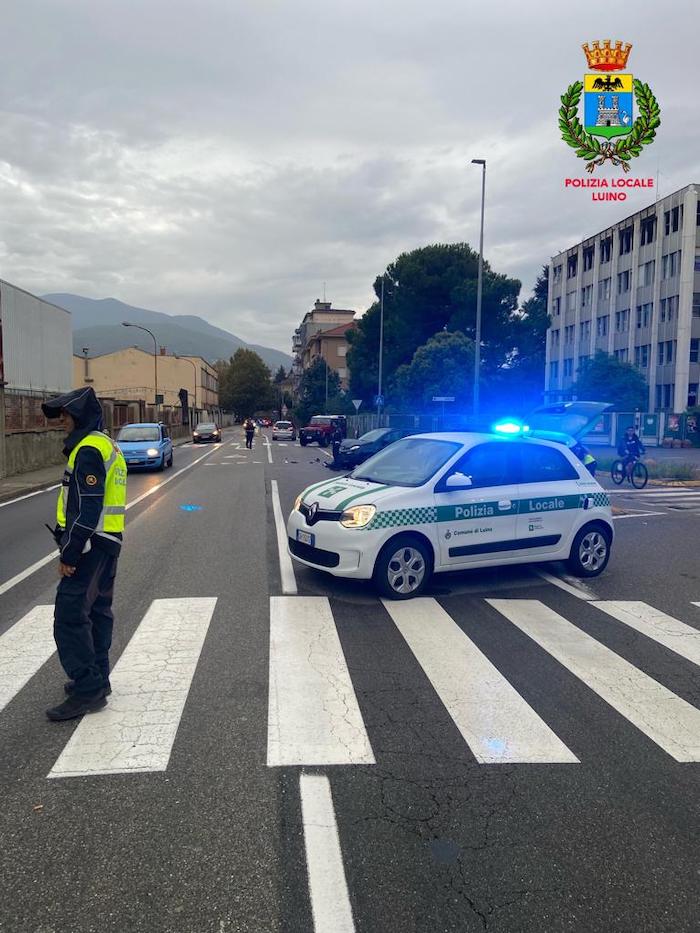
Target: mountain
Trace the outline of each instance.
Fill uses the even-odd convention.
[[[194,315],[173,315],[132,306],[113,298],[93,299],[67,293],[52,293],[41,297],[67,310],[72,313],[74,352],[80,356],[83,347],[89,347],[91,357],[136,345],[149,352],[153,352],[153,342],[148,334],[135,328],[123,328],[120,322],[127,321],[146,326],[154,332],[159,345],[167,348],[168,352],[184,355],[198,355],[212,362],[219,359],[227,359],[240,347],[256,351],[273,373],[282,365],[288,370],[292,363],[291,356],[275,349],[247,343],[233,334],[210,324],[202,318]]]

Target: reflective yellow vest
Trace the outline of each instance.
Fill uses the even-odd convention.
[[[583,461],[584,465],[588,465],[593,462],[595,462],[595,457],[591,454],[588,451],[584,456]]]
[[[57,501],[57,525],[62,528],[66,528],[66,513],[70,478],[73,474],[75,461],[78,453],[82,448],[88,446],[96,448],[100,453],[103,459],[106,476],[103,506],[95,532],[120,533],[124,531],[125,521],[127,478],[126,463],[118,446],[105,433],[93,431],[81,440],[71,451],[65,473],[64,482]]]

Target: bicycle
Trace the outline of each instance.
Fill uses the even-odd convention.
[[[631,471],[628,472],[622,459],[618,459],[613,464],[611,470],[611,479],[617,485],[621,485],[626,478],[635,489],[642,489],[647,485],[648,479],[648,471],[646,467],[640,460],[636,460],[633,465]]]

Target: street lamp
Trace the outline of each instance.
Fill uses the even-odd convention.
[[[122,326],[129,327],[134,327],[149,333],[153,340],[154,344],[154,377],[155,381],[154,398],[154,403],[157,413],[158,400],[157,402],[158,392],[157,367],[157,343],[155,335],[147,328],[141,325],[128,322],[122,322]]]
[[[473,403],[474,415],[477,416],[479,411],[480,369],[481,316],[482,310],[483,251],[484,219],[486,160],[480,159],[473,159],[472,164],[482,165],[482,185],[481,208],[480,236],[478,274],[475,337],[475,353]]]
[[[383,272],[381,280],[380,307],[380,324],[379,347],[378,387],[377,400],[377,411],[378,417],[381,413],[382,399],[383,354],[384,309],[384,296],[385,272]]]
[[[193,366],[194,370],[194,408],[196,414],[197,406],[197,397],[196,393],[197,387],[197,366],[194,361],[186,357],[182,357],[176,354],[173,354],[176,359],[188,362]]]

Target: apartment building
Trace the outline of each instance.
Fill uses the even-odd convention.
[[[303,371],[309,367],[317,357],[322,357],[330,368],[338,372],[342,389],[347,389],[349,374],[346,367],[347,341],[346,337],[348,330],[355,326],[354,321],[355,311],[347,309],[334,309],[331,302],[321,301],[317,299],[312,310],[306,313],[301,323],[294,332],[292,345],[294,360],[292,370],[292,374],[297,385]]]
[[[568,397],[582,362],[600,350],[637,366],[644,375],[649,387],[648,411],[680,412],[697,403],[700,378],[700,185],[689,185],[551,258],[549,271],[549,310],[551,323],[547,336],[545,390],[551,400]]]

